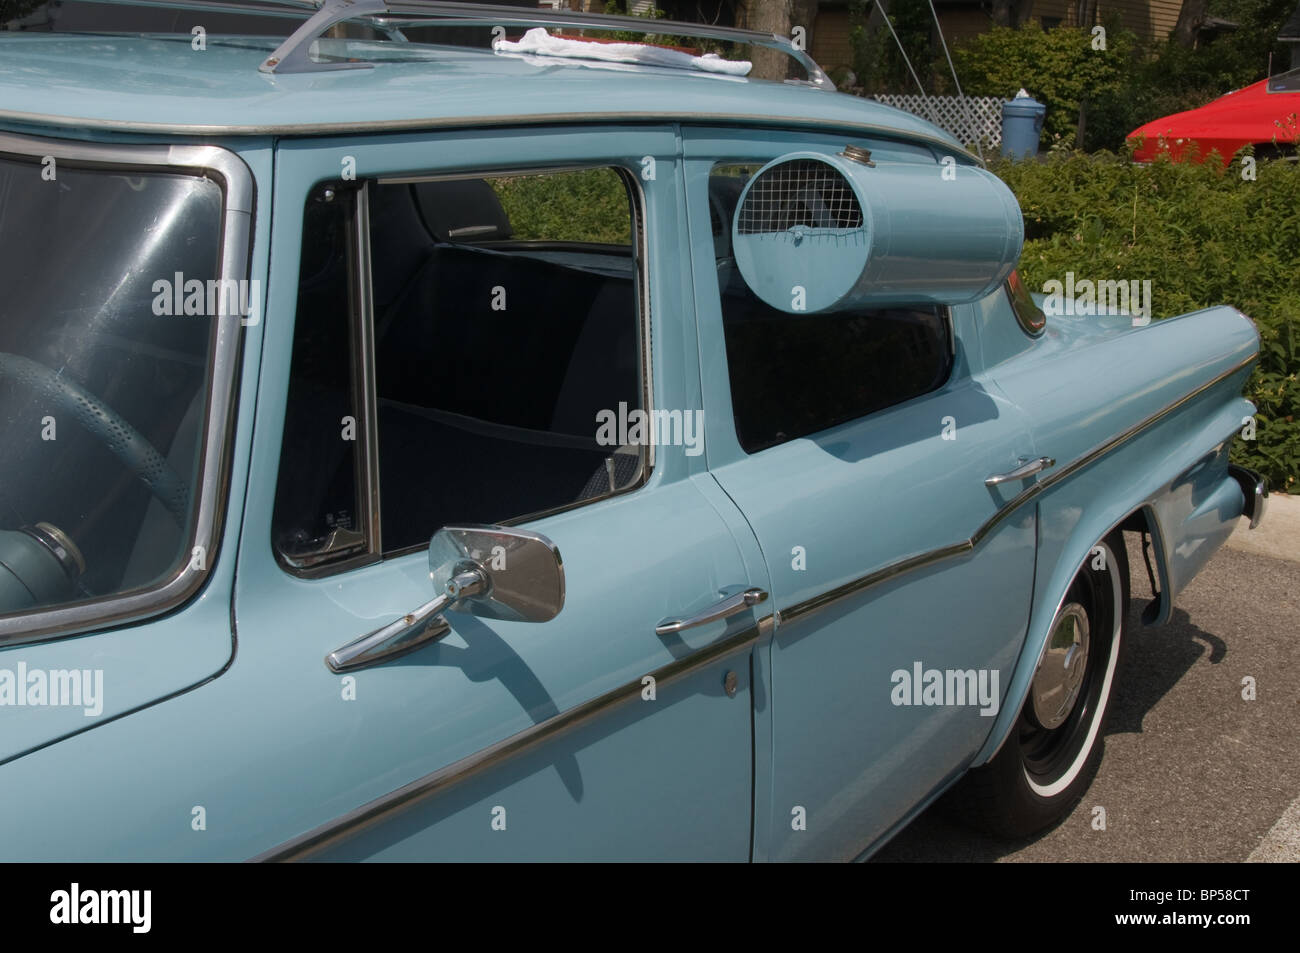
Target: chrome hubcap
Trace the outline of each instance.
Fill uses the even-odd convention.
[[[1041,727],[1050,730],[1058,727],[1066,721],[1074,707],[1079,695],[1087,665],[1089,642],[1089,629],[1087,613],[1080,603],[1069,603],[1062,607],[1039,664],[1031,688],[1032,715]]]

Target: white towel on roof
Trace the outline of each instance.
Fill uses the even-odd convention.
[[[529,29],[518,42],[494,38],[492,47],[495,52],[523,53],[624,63],[685,68],[737,76],[747,76],[751,68],[750,61],[730,61],[711,53],[701,57],[666,48],[634,43],[599,43],[550,35],[544,27]]]

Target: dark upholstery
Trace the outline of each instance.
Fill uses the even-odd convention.
[[[438,527],[454,522],[498,522],[588,497],[614,448],[595,445],[597,411],[617,408],[619,401],[639,407],[636,356],[637,313],[633,281],[532,258],[524,254],[455,245],[437,245],[377,323],[376,376],[380,402],[380,448],[385,550],[420,544]],[[468,429],[418,412],[421,407],[533,432],[533,440]],[[572,440],[545,445],[546,432],[586,439],[585,449]],[[505,288],[505,310],[493,310],[494,288]]]
[[[616,486],[625,486],[637,475],[639,455],[596,445],[596,415],[600,410],[639,407],[638,325],[634,270],[626,252],[509,243],[494,248],[435,240],[447,222],[487,222],[501,210],[489,186],[460,195],[458,206],[438,208],[435,192],[404,184],[372,188],[371,218],[383,551],[423,545],[439,527],[452,523],[505,521],[610,492],[610,456]],[[289,400],[282,453],[283,466],[277,494],[275,539],[281,551],[295,552],[318,544],[335,525],[357,528],[354,443],[340,440],[341,417],[359,412],[351,404],[348,290],[342,205],[314,204],[308,208]],[[493,310],[494,288],[505,288],[505,310]]]

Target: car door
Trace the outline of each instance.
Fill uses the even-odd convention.
[[[755,853],[770,859],[850,858],[879,839],[966,765],[989,733],[1027,627],[1035,547],[1034,509],[1009,506],[1026,481],[987,486],[985,478],[1011,470],[1033,450],[1024,415],[981,374],[970,308],[903,307],[830,315],[790,315],[764,306],[745,286],[728,254],[731,218],[746,176],[766,161],[796,150],[839,152],[849,139],[699,130],[686,139],[685,154],[706,414],[710,420],[709,469],[757,534],[770,574],[778,621],[765,664],[772,703],[755,727],[758,738],[770,731],[770,753],[758,760]],[[853,145],[869,146],[876,163],[915,162],[939,165],[927,148],[853,139]]]
[[[270,287],[259,419],[235,604],[245,724],[274,726],[255,795],[267,796],[263,858],[422,860],[659,859],[743,860],[749,858],[752,788],[750,656],[765,607],[719,605],[749,587],[766,588],[765,570],[743,519],[704,471],[695,334],[688,320],[676,139],[669,129],[565,129],[283,143],[277,155],[276,246],[287,250]],[[543,623],[500,621],[448,610],[449,631],[407,655],[341,675],[326,668],[325,655],[431,600],[426,538],[442,524],[509,522],[547,537],[561,554],[565,592],[560,614]],[[665,443],[636,428],[636,410],[667,420]],[[702,613],[706,620],[659,636],[657,625]]]

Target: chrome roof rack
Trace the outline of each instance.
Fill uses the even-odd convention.
[[[810,55],[784,36],[757,31],[643,17],[436,0],[78,0],[87,3],[262,16],[306,20],[258,68],[271,74],[370,68],[375,64],[363,62],[321,62],[310,59],[309,48],[326,30],[345,21],[358,21],[396,41],[405,40],[400,28],[423,26],[536,26],[578,30],[588,29],[698,38],[745,44],[780,51],[798,62],[807,73],[807,80],[793,81],[819,88],[834,89],[834,84]]]
[[[774,34],[661,19],[484,4],[444,2],[437,0],[322,0],[317,11],[258,68],[267,73],[281,73],[364,67],[372,65],[364,63],[322,63],[311,60],[307,54],[309,47],[328,28],[346,20],[359,20],[399,39],[401,27],[430,26],[518,26],[631,31],[644,34],[680,36],[748,44],[781,51],[796,60],[808,74],[808,85],[834,89],[834,85],[814,60],[789,39]],[[285,5],[299,6],[294,0]]]
[[[324,0],[317,11],[275,50],[258,68],[263,73],[297,73],[346,69],[371,68],[373,64],[361,62],[318,62],[311,59],[309,53],[311,44],[331,27],[346,20],[361,19],[368,21],[375,15],[387,12],[386,0]]]

